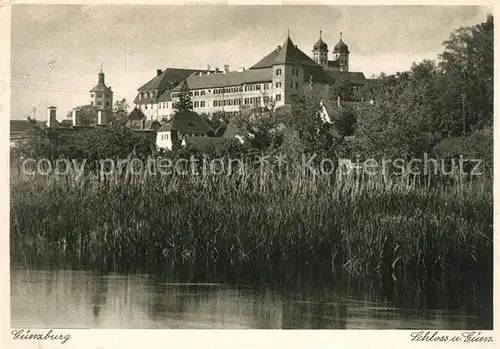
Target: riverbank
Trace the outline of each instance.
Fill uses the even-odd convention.
[[[488,271],[492,264],[493,228],[493,196],[491,182],[485,178],[470,182],[437,185],[429,189],[420,188],[405,178],[384,181],[379,178],[362,179],[312,175],[299,169],[285,173],[248,172],[230,175],[184,176],[179,175],[136,177],[111,176],[104,182],[89,174],[77,179],[71,176],[12,176],[11,181],[11,250],[14,257],[33,252],[40,255],[55,251],[70,253],[80,256],[104,256],[118,263],[129,260],[141,261],[146,265],[179,262],[217,261],[235,267],[250,263],[264,264],[271,268],[276,265],[315,266],[329,270],[341,269],[353,275],[381,274],[397,276],[403,273],[432,274],[443,272],[458,273],[464,270]]]

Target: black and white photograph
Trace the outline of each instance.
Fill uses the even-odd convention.
[[[403,330],[407,343],[447,342],[475,347],[494,343],[493,155],[494,5],[485,6],[206,5],[81,4],[11,4],[9,78],[1,116],[10,116],[9,189],[9,216],[10,329],[6,332],[15,345],[67,346],[72,341],[69,329],[239,330]]]

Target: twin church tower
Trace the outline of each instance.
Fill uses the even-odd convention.
[[[323,41],[322,36],[322,30],[320,33],[319,40],[314,44],[312,52],[313,54],[313,60],[318,64],[322,66],[325,70],[334,71],[338,71],[349,72],[349,48],[344,42],[342,38],[342,33],[340,33],[340,39],[338,43],[334,46],[333,53],[333,60],[328,60],[328,45]]]

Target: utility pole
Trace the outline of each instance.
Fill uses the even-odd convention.
[[[33,107],[33,117],[35,121],[36,119],[36,107]]]

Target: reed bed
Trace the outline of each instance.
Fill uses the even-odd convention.
[[[23,176],[18,174],[11,176],[11,245],[13,255],[28,251],[43,254],[54,250],[81,256],[106,256],[116,261],[138,260],[154,266],[174,262],[221,261],[236,268],[244,264],[306,266],[311,265],[331,270],[341,268],[355,275],[381,273],[396,276],[409,271],[421,274],[449,271],[459,273],[466,269],[481,270],[492,264],[493,198],[491,181],[484,178],[478,181],[465,181],[422,188],[407,178],[392,179],[327,176],[315,176],[296,166],[285,173],[257,170],[231,175],[105,176],[87,174],[80,178],[71,175],[59,176]]]

